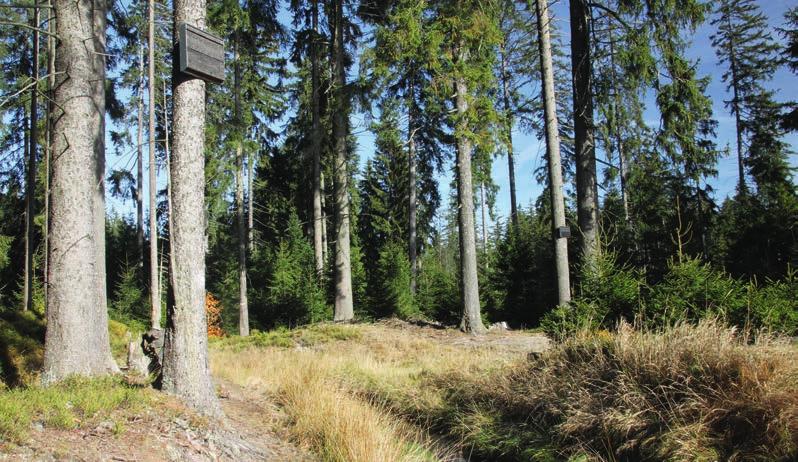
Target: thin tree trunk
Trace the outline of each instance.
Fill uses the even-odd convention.
[[[48,29],[49,33],[47,38],[48,42],[48,62],[47,66],[48,84],[48,103],[46,107],[47,147],[45,151],[45,165],[44,220],[45,220],[43,232],[44,258],[44,281],[43,288],[45,304],[45,313],[47,310],[47,305],[49,286],[48,278],[49,272],[49,246],[50,208],[50,164],[53,142],[53,121],[55,81],[55,39],[53,35],[55,31],[55,15],[52,8],[52,0],[48,0]]]
[[[416,294],[418,269],[417,260],[417,200],[416,169],[417,165],[415,136],[414,117],[415,105],[414,101],[415,97],[411,86],[411,94],[408,99],[409,103],[408,134],[408,162],[409,166],[408,185],[409,190],[408,199],[408,251],[411,274],[410,289],[412,294]]]
[[[553,220],[553,231],[566,226],[562,180],[562,168],[560,156],[560,144],[554,87],[554,80],[549,29],[548,0],[536,0],[536,7],[541,65],[541,77],[543,89],[544,117],[552,208]],[[558,287],[558,299],[559,305],[567,305],[571,299],[567,239],[554,234],[555,261]]]
[[[151,314],[151,327],[155,329],[161,329],[161,312],[160,293],[158,283],[158,254],[157,241],[158,241],[156,196],[157,192],[157,169],[155,153],[155,100],[155,72],[154,53],[155,49],[154,30],[155,26],[154,9],[154,0],[148,0],[148,85],[149,107],[149,207],[150,259],[150,292]]]
[[[500,67],[502,82],[502,95],[505,114],[504,118],[507,143],[507,155],[509,179],[511,214],[511,222],[516,231],[518,228],[518,216],[516,190],[515,175],[513,142],[512,133],[513,124],[512,111],[510,100],[509,84],[508,83],[509,77],[507,73],[507,59],[505,46],[503,42],[500,50],[501,58],[500,63]]]
[[[487,245],[486,208],[485,188],[483,181],[480,184],[480,198],[481,220],[481,226],[482,248],[483,252],[487,252]]]
[[[326,192],[325,177],[323,171],[319,174],[320,186],[321,210],[321,228],[323,259],[326,265],[329,260],[329,249],[327,229],[326,198]]]
[[[143,151],[143,116],[144,76],[144,67],[143,44],[140,42],[139,53],[139,90],[137,108],[137,166],[136,189],[137,234],[137,239],[139,255],[139,266],[143,268],[145,247],[144,246],[144,232],[143,201],[144,181],[143,172],[144,168]]]
[[[481,320],[475,234],[471,155],[472,151],[471,140],[461,134],[468,130],[467,112],[468,108],[467,95],[468,89],[463,76],[457,76],[456,81],[456,107],[459,120],[457,130],[460,134],[456,138],[456,152],[458,199],[459,207],[458,212],[461,282],[461,293],[463,305],[463,312],[460,326],[462,330],[475,334],[485,333],[485,328]],[[458,59],[462,62],[465,58],[465,52],[460,49]]]
[[[335,108],[333,115],[333,129],[335,156],[334,172],[335,180],[335,214],[336,236],[335,271],[335,298],[334,321],[350,321],[354,318],[351,273],[349,197],[348,185],[347,140],[348,93],[345,87],[346,71],[344,65],[343,12],[344,4],[343,0],[337,0],[335,4],[333,54],[334,68]]]
[[[164,145],[167,197],[167,224],[168,228],[167,232],[169,248],[169,260],[167,272],[171,275],[171,269],[174,265],[171,243],[172,239],[173,222],[172,215],[172,197],[171,174],[171,166],[169,120],[166,86],[166,80],[163,81],[163,117],[165,134]],[[160,284],[160,287],[167,291],[167,299],[171,293],[169,290],[168,281],[165,281]],[[166,253],[167,250],[164,242],[162,252]],[[165,271],[162,265],[161,272]]]
[[[248,204],[247,221],[247,236],[248,250],[251,254],[254,250],[254,198],[253,193],[254,171],[254,153],[248,153],[247,160],[247,200]]]
[[[215,394],[208,363],[208,343],[205,307],[205,256],[206,250],[205,229],[204,170],[205,82],[175,73],[173,77],[173,149],[170,169],[172,192],[172,216],[171,257],[173,264],[171,272],[174,306],[170,307],[166,325],[163,368],[163,389],[182,398],[189,406],[204,414],[221,415],[221,410]],[[204,0],[175,0],[173,33],[177,33],[178,25],[183,22],[205,30],[206,6]]]
[[[582,238],[582,255],[585,261],[591,261],[599,250],[598,233],[598,200],[594,135],[591,61],[589,35],[589,27],[590,11],[585,0],[570,0],[571,51],[573,80],[574,132],[576,167],[576,182],[578,222]]]
[[[59,109],[53,120],[52,201],[50,212],[51,234],[47,323],[42,383],[50,384],[74,374],[92,376],[118,371],[110,350],[105,290],[104,239],[104,170],[105,54],[106,6],[103,0],[76,3],[69,0],[55,0],[56,31],[59,38],[55,69],[58,76],[54,94],[54,107]]]
[[[38,133],[38,91],[39,69],[39,34],[40,12],[39,8],[34,8],[31,22],[34,28],[33,35],[32,66],[32,76],[34,84],[31,90],[29,139],[27,173],[26,198],[26,220],[25,259],[24,301],[23,312],[32,309],[33,305],[34,265],[34,235],[35,225],[34,221],[35,207],[36,173]],[[33,3],[38,6],[38,0]]]
[[[317,277],[321,280],[324,274],[325,258],[324,229],[322,215],[321,160],[321,134],[320,111],[320,91],[318,37],[318,0],[314,0],[312,4],[312,15],[313,39],[311,46],[311,66],[312,94],[311,98],[312,110],[311,145],[313,164],[312,192],[314,253]]]
[[[239,335],[244,336],[249,336],[249,330],[248,301],[247,288],[247,233],[244,204],[243,151],[241,142],[239,142],[237,148],[236,182],[237,180],[236,193],[238,236],[239,282]]]
[[[619,84],[616,70],[614,25],[613,21],[609,21],[608,28],[610,35],[609,45],[610,47],[610,63],[612,71],[613,110],[614,118],[612,127],[615,134],[620,174],[620,188],[625,221],[627,225],[631,225],[631,217],[629,209],[628,191],[627,191],[628,167],[623,144],[622,131],[619,121],[621,102],[618,88]]]
[[[247,241],[244,211],[244,182],[243,173],[244,167],[243,162],[244,158],[243,147],[243,132],[241,110],[241,76],[238,32],[235,36],[234,51],[235,60],[234,69],[234,96],[236,129],[238,137],[236,151],[236,198],[238,233],[239,287],[239,336],[249,336],[248,300],[247,293]]]
[[[172,205],[171,197],[170,160],[169,125],[168,110],[168,104],[166,88],[166,81],[162,81],[162,106],[163,110],[164,142],[165,165],[167,188],[167,225],[168,226],[167,235],[171,241],[172,219],[171,215]],[[161,265],[159,271],[161,279],[159,286],[159,290],[169,290],[163,279],[163,273],[165,272],[164,253],[166,253],[166,245],[162,242],[161,257]]]

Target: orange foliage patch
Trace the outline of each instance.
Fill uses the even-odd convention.
[[[214,297],[211,293],[206,292],[205,305],[207,324],[207,333],[209,337],[222,337],[226,335],[221,326],[221,313],[222,307],[219,300]]]

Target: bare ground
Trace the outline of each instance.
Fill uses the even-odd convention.
[[[284,434],[284,416],[278,407],[233,384],[218,382],[221,401],[226,418],[221,421],[209,421],[195,416],[173,399],[164,399],[155,407],[133,415],[126,415],[116,412],[92,428],[70,430],[46,429],[39,424],[34,424],[29,441],[23,445],[11,448],[0,448],[0,460],[17,461],[146,461],[315,461],[310,453],[293,445]]]

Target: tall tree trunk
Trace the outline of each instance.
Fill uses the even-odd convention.
[[[571,54],[572,58],[574,134],[575,145],[577,208],[578,222],[582,239],[582,255],[585,261],[591,261],[599,250],[598,233],[598,200],[593,116],[592,79],[592,65],[590,51],[590,11],[585,0],[570,0]]]
[[[248,206],[247,215],[247,240],[248,250],[250,253],[254,251],[254,198],[253,193],[254,171],[254,153],[248,153],[247,158],[247,208]]]
[[[348,92],[345,86],[346,72],[344,64],[343,14],[344,0],[336,0],[335,5],[333,52],[334,70],[335,108],[333,115],[333,129],[335,156],[334,172],[335,178],[335,214],[336,236],[335,271],[335,298],[334,321],[350,321],[354,318],[351,273],[350,225],[350,211],[348,183],[347,147]]]
[[[613,125],[612,129],[615,135],[616,145],[619,163],[620,176],[620,189],[625,221],[627,225],[631,225],[631,217],[629,209],[629,204],[627,187],[628,171],[627,161],[623,143],[622,130],[619,120],[621,101],[620,95],[618,87],[619,86],[618,77],[616,72],[614,23],[611,19],[608,23],[610,54],[610,62],[612,73],[612,78],[611,83],[613,94]]]
[[[483,252],[487,251],[487,233],[486,206],[486,202],[484,182],[480,182],[480,198],[481,220],[481,230],[482,244]]]
[[[550,190],[552,205],[554,240],[555,260],[558,288],[558,299],[559,305],[567,305],[571,299],[567,240],[563,237],[558,237],[557,230],[566,226],[562,180],[562,168],[560,154],[560,144],[554,87],[554,80],[549,27],[548,0],[536,0],[536,7],[541,65],[541,77],[543,89],[544,117],[549,172]]]
[[[175,268],[174,267],[174,258],[172,254],[172,231],[174,227],[172,224],[172,172],[170,167],[172,160],[169,148],[169,111],[166,96],[166,79],[163,82],[163,123],[164,137],[163,150],[166,163],[166,213],[167,219],[166,224],[169,228],[167,231],[168,240],[164,243],[162,252],[169,252],[169,259],[168,268]],[[170,292],[168,282],[160,284],[161,288],[165,288],[167,296],[167,304]],[[165,271],[162,265],[161,272]],[[166,244],[170,246],[166,250]],[[171,273],[171,269],[166,272]]]
[[[314,0],[312,4],[312,16],[313,38],[311,45],[311,66],[312,94],[311,99],[312,111],[311,144],[313,167],[312,190],[313,210],[313,226],[314,252],[317,276],[320,281],[323,276],[325,263],[322,212],[321,165],[321,140],[320,103],[320,87],[318,37],[318,0]]]
[[[507,72],[507,57],[506,53],[505,42],[503,42],[500,51],[500,67],[502,83],[502,96],[505,115],[504,120],[507,144],[507,156],[509,176],[510,199],[511,211],[511,223],[516,231],[518,228],[518,215],[515,176],[514,155],[512,132],[513,125],[512,108],[510,103],[509,80],[509,76]]]
[[[158,280],[158,253],[157,206],[156,202],[157,186],[157,168],[155,152],[155,113],[156,109],[155,86],[155,72],[154,53],[156,44],[154,38],[155,19],[154,12],[154,0],[148,0],[148,85],[149,107],[149,214],[150,250],[150,292],[151,314],[151,327],[157,329],[161,329],[161,304]]]
[[[237,181],[236,193],[238,236],[239,282],[239,335],[244,336],[249,336],[248,296],[247,291],[247,224],[245,216],[244,198],[243,155],[242,143],[239,142],[237,148],[236,182]]]
[[[26,200],[25,274],[24,289],[24,312],[33,308],[34,264],[34,237],[35,225],[34,221],[35,207],[36,173],[38,134],[38,91],[39,69],[39,34],[40,12],[39,8],[32,8],[33,16],[31,21],[34,28],[33,35],[32,66],[32,76],[34,84],[31,90],[30,110],[29,147],[27,169]],[[38,0],[34,0],[34,4],[38,5]]]
[[[327,227],[327,222],[326,189],[324,172],[322,171],[319,176],[320,182],[321,215],[321,228],[323,259],[326,265],[329,260],[329,249]]]
[[[144,168],[143,149],[143,120],[144,116],[143,111],[144,83],[144,67],[143,44],[140,42],[139,53],[139,89],[137,109],[137,166],[136,189],[137,235],[137,239],[139,255],[139,266],[143,268],[145,247],[144,246],[144,232],[143,201],[144,181],[143,172]]]
[[[55,80],[55,39],[53,35],[55,31],[55,15],[52,6],[52,0],[48,0],[48,35],[47,39],[48,53],[47,75],[48,89],[48,102],[46,106],[46,115],[47,141],[45,153],[44,210],[44,217],[45,223],[43,228],[44,260],[44,281],[43,288],[46,313],[49,287],[48,277],[49,273],[49,240],[50,218],[50,160],[52,156],[53,136],[53,123]]]
[[[460,328],[466,332],[480,334],[486,331],[481,319],[475,236],[472,172],[472,145],[468,137],[462,134],[468,130],[467,113],[468,109],[467,94],[468,90],[465,79],[459,75],[456,79],[456,105],[458,120],[456,143],[456,152],[458,199],[459,207],[458,212],[461,284],[461,294],[463,305],[463,310]],[[462,62],[465,58],[465,50],[458,50],[458,59]]]
[[[235,108],[235,117],[237,137],[236,158],[236,202],[238,233],[239,293],[239,336],[249,336],[248,302],[247,291],[247,244],[246,227],[244,212],[244,193],[243,162],[244,158],[243,147],[243,131],[241,109],[241,74],[238,32],[235,36],[234,92]]]
[[[170,272],[174,303],[169,309],[165,333],[163,369],[163,389],[182,398],[188,405],[205,414],[220,415],[221,411],[210,376],[208,360],[208,343],[205,304],[205,256],[206,250],[205,229],[204,170],[205,82],[174,72],[173,79],[173,147],[170,170],[172,193],[172,221],[171,252],[173,265]],[[183,22],[205,30],[206,5],[204,0],[175,0],[173,34],[177,35],[178,25]]]
[[[413,87],[411,86],[411,94],[408,98],[409,102],[408,133],[408,162],[409,166],[408,185],[409,190],[408,199],[408,252],[411,272],[410,289],[412,294],[416,294],[418,269],[417,260],[417,199],[416,170],[417,166],[414,119],[415,105],[414,100]]]
[[[42,382],[47,385],[74,374],[92,376],[117,371],[110,349],[105,291],[104,236],[104,169],[105,55],[106,5],[103,0],[80,2],[55,0],[56,31],[59,38],[55,66],[58,75],[54,95],[54,105],[59,111],[54,115],[53,132],[51,235],[47,321]]]

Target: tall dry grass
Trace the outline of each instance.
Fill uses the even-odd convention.
[[[735,330],[713,322],[704,322],[696,326],[684,324],[659,332],[634,330],[630,325],[621,325],[617,334],[583,334],[573,337],[540,357],[535,357],[499,378],[479,379],[464,387],[453,405],[463,407],[463,403],[478,403],[498,410],[506,422],[527,422],[562,456],[584,455],[599,460],[793,460],[798,459],[798,364],[795,347],[771,338],[763,337],[753,344]],[[453,388],[450,378],[441,378],[438,387]]]
[[[420,361],[407,353],[417,349],[419,343],[412,336],[388,335],[378,342],[371,327],[357,326],[367,335],[353,335],[349,341],[333,341],[309,348],[257,347],[215,348],[212,352],[211,367],[214,375],[237,384],[266,393],[282,405],[290,420],[290,431],[299,443],[311,448],[324,460],[348,462],[395,461],[421,461],[449,459],[449,451],[431,441],[427,435],[390,413],[381,402],[359,392],[364,381],[400,388],[408,384],[407,378],[423,369],[422,363],[429,361],[430,357]]]
[[[215,349],[211,358],[214,373],[241,385],[254,387],[276,398],[290,415],[293,434],[327,460],[373,461],[446,459],[453,451],[436,451],[425,432],[444,438],[465,457],[474,460],[627,460],[794,460],[798,457],[798,367],[795,347],[762,335],[756,342],[717,323],[706,322],[696,326],[682,325],[660,332],[638,330],[623,324],[616,333],[580,333],[542,354],[528,356],[499,342],[467,346],[456,333],[439,335],[413,328],[398,329],[381,325],[355,326],[359,335],[302,348],[263,347],[238,349]]]

